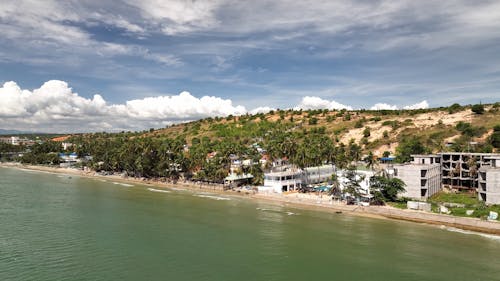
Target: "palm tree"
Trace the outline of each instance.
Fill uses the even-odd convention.
[[[378,162],[374,155],[372,151],[370,151],[365,159],[366,165],[366,167],[373,171],[375,166],[379,163]]]
[[[469,171],[472,182],[472,188],[475,188],[475,184],[477,177],[478,171],[478,167],[476,158],[472,156],[472,157],[468,159],[467,164],[469,168]]]
[[[455,168],[452,171],[452,175],[453,177],[460,176],[461,172],[461,169],[460,164],[457,164]],[[454,185],[453,184],[453,178],[451,182],[452,184],[452,189]],[[461,180],[457,179],[458,182]]]

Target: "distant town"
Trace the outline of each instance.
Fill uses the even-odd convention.
[[[79,169],[88,173],[111,174],[126,178],[149,179],[165,182],[186,182],[196,185],[208,185],[224,190],[265,194],[311,194],[339,202],[366,206],[387,204],[396,207],[497,220],[500,203],[500,156],[499,152],[500,126],[497,122],[498,112],[496,103],[476,112],[466,107],[452,107],[427,110],[394,112],[380,111],[369,112],[341,111],[278,111],[265,114],[220,118],[212,118],[172,126],[165,129],[136,132],[76,134],[48,137],[5,136],[1,138],[1,161]],[[437,123],[425,128],[434,132],[429,138],[424,131],[411,130],[416,133],[391,140],[390,132],[384,130],[379,139],[370,139],[371,132],[393,126],[392,134],[404,132],[400,128],[415,126],[412,122],[397,123],[406,113],[418,120],[422,115],[428,120],[433,116],[441,116]],[[482,124],[491,124],[491,129],[463,121],[456,116],[468,116],[469,120],[486,120]],[[342,131],[326,125],[337,123],[346,126]],[[346,144],[340,139],[345,135],[353,136]],[[357,130],[362,134],[358,142],[352,132]],[[388,148],[383,154],[374,144]],[[454,121],[443,121],[448,115]],[[397,143],[391,148],[391,141]],[[427,144],[434,145],[432,150]]]

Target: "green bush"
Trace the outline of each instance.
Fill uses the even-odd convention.
[[[451,114],[458,112],[462,110],[462,106],[460,104],[456,103],[452,104],[452,105],[448,107],[448,111],[450,115]]]
[[[471,109],[474,113],[479,114],[483,114],[485,110],[483,105],[481,104],[476,104],[472,106]]]

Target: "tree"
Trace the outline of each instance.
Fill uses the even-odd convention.
[[[478,166],[476,158],[473,155],[472,157],[468,159],[467,164],[469,168],[469,172],[472,179],[472,186],[474,189],[475,179],[477,178],[478,172]]]
[[[372,151],[370,151],[364,160],[365,160],[366,164],[366,167],[370,169],[371,170],[375,169],[374,168],[377,164],[377,160],[374,155]]]
[[[406,184],[400,179],[396,178],[389,178],[381,176],[373,176],[370,180],[371,191],[375,198],[381,196],[387,201],[393,202],[397,200],[397,195],[400,193],[405,191]]]
[[[462,108],[460,104],[456,103],[452,104],[452,105],[448,107],[448,110],[449,114],[452,114],[457,112],[461,110]]]
[[[495,126],[494,125],[493,133],[490,137],[490,142],[492,146],[498,149],[499,147],[500,149],[500,124]]]
[[[472,112],[476,113],[477,114],[483,114],[485,110],[483,105],[481,104],[476,104],[471,107]]]
[[[332,183],[332,187],[330,190],[330,196],[331,194],[334,199],[340,199],[342,194],[342,191],[340,187],[340,183],[336,173],[333,173],[331,179]]]
[[[411,155],[414,154],[421,154],[426,153],[426,149],[422,143],[419,139],[415,137],[410,137],[412,138],[407,138],[402,141],[396,149],[396,161],[400,163],[409,162],[411,159]]]
[[[366,138],[368,138],[370,135],[371,134],[370,129],[369,127],[365,127],[364,131],[363,132],[363,136]]]
[[[356,166],[350,164],[344,172],[343,176],[344,176],[346,180],[344,185],[343,194],[348,193],[351,197],[355,198],[359,198],[361,194],[361,186],[360,184],[364,178],[362,176],[358,175],[357,171]]]
[[[356,162],[360,160],[361,154],[361,147],[353,141],[355,140],[353,139],[351,139],[348,146],[347,153],[347,157],[350,162]]]

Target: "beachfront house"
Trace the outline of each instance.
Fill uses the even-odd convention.
[[[278,193],[294,191],[307,186],[311,186],[317,184],[330,182],[333,174],[335,173],[335,165],[325,165],[313,167],[308,167],[301,169],[291,165],[276,165],[271,172],[264,174],[264,185],[257,188],[262,192],[271,192]]]
[[[335,169],[336,171],[335,165],[329,164],[325,164],[325,165],[313,167],[308,167],[304,168],[304,183],[308,185],[310,185],[330,182],[332,179],[332,175],[335,174]]]
[[[230,173],[224,180],[224,185],[230,188],[235,188],[243,185],[247,185],[251,184],[251,182],[254,176],[252,174],[246,173],[248,174],[243,173],[243,174]]]
[[[303,170],[292,166],[288,166],[280,170],[264,174],[264,185],[259,187],[258,188],[259,192],[268,192],[279,193],[292,191],[297,190],[302,187],[303,183]]]
[[[79,159],[77,153],[73,152],[74,153],[65,154],[67,153],[59,153],[60,162],[60,166],[63,167],[69,167],[74,165],[77,163],[81,162],[81,159]]]
[[[355,179],[359,184],[358,191],[361,197],[367,198],[371,198],[370,189],[370,179],[375,175],[375,171],[369,170],[356,170],[356,175]],[[346,170],[337,170],[336,173],[337,179],[339,186],[343,193],[344,193],[351,180],[346,176]],[[350,196],[350,194],[346,194],[346,196]]]
[[[240,186],[245,185],[251,184],[251,182],[254,176],[249,173],[244,173],[242,168],[247,167],[253,164],[252,160],[248,159],[240,160],[239,156],[232,154],[229,156],[230,164],[230,170],[229,175],[225,177],[224,181],[224,185],[230,188],[235,188]]]

